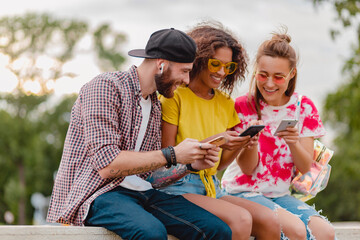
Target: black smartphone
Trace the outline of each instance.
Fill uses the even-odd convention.
[[[250,135],[250,137],[253,137],[254,136],[259,132],[266,126],[264,125],[252,125],[239,135],[240,136],[245,136]]]

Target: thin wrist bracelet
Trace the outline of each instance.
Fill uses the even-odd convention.
[[[195,172],[201,171],[193,168],[192,168],[191,164],[186,164],[186,166],[187,170]]]

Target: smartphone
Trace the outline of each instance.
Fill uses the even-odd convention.
[[[264,125],[252,125],[239,135],[240,136],[245,136],[250,135],[250,137],[253,137],[254,136],[259,132],[266,126]]]
[[[286,130],[287,127],[292,127],[296,126],[296,125],[298,121],[299,120],[289,119],[286,119],[282,120],[275,132],[274,135],[276,136],[278,132]]]
[[[220,146],[226,143],[226,140],[224,136],[219,136],[209,141],[208,142],[208,143],[213,144],[219,147]]]

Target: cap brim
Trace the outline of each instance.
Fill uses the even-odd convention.
[[[135,49],[130,51],[129,50],[128,55],[131,56],[135,57],[148,58],[156,58],[152,56],[146,54],[145,49]]]

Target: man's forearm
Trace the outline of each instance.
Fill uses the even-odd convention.
[[[107,166],[99,171],[100,176],[103,178],[110,178],[123,177],[131,175],[139,174],[158,169],[166,165],[166,160],[161,151],[159,149],[158,151],[142,152],[123,151]]]
[[[166,168],[164,167],[157,170],[153,172],[152,173],[147,180],[151,183],[154,188],[159,188],[167,186],[175,182],[183,177],[189,173],[187,169],[186,165],[180,164],[177,165],[170,168]]]

